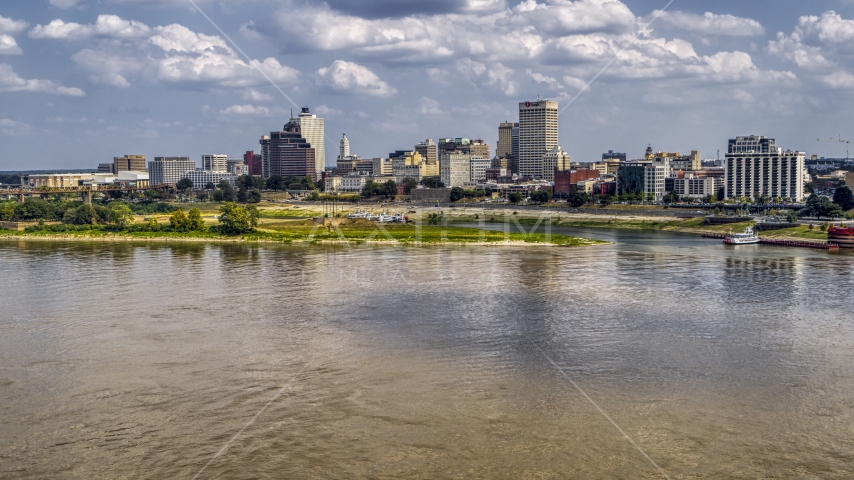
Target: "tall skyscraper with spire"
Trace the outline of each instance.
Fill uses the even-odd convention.
[[[350,156],[350,152],[349,141],[345,133],[342,137],[339,144],[339,154],[338,159],[340,160]]]

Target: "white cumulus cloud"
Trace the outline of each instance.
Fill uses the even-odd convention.
[[[116,73],[108,73],[100,76],[94,75],[90,76],[90,80],[93,84],[118,88],[128,88],[132,85],[123,76]]]
[[[833,11],[828,11],[819,16],[802,16],[791,34],[778,33],[776,40],[769,41],[767,48],[768,53],[792,62],[804,69],[822,71],[826,73],[834,67],[847,64],[851,65],[850,45],[854,38],[854,20],[845,19]],[[832,75],[823,77],[824,83],[829,84],[827,78],[837,78]]]
[[[23,31],[27,28],[29,24],[25,21],[19,20],[13,20],[13,19],[4,17],[0,14],[0,34],[15,35]]]
[[[791,80],[791,72],[761,71],[750,63],[756,73],[739,63],[729,66],[717,65],[714,51],[704,56],[698,55],[691,43],[680,38],[665,38],[646,25],[648,18],[636,17],[624,2],[617,0],[530,0],[494,3],[482,14],[451,13],[411,15],[397,18],[364,18],[335,10],[326,4],[285,0],[285,4],[269,20],[244,26],[254,33],[279,42],[284,52],[333,52],[395,68],[415,64],[426,65],[426,78],[434,85],[449,86],[455,83],[449,72],[460,72],[474,86],[496,90],[508,96],[517,94],[530,78],[558,91],[581,82],[560,82],[564,76],[577,79],[593,78],[603,66],[615,60],[603,76],[612,79],[640,79],[664,81],[677,78],[692,78],[696,83],[730,81],[766,83],[770,80]],[[662,17],[667,24],[685,28],[704,37],[717,36],[746,37],[764,34],[764,28],[757,20],[726,14],[707,13],[663,12]],[[745,57],[739,52],[718,52],[741,61]],[[712,79],[708,73],[717,72]]]
[[[338,116],[343,115],[343,111],[338,109],[333,108],[326,105],[319,105],[313,109],[316,114],[321,117],[327,117]]]
[[[430,81],[438,85],[445,86],[450,86],[449,72],[445,70],[438,68],[431,67],[426,69],[427,75]]]
[[[636,19],[634,15],[628,7],[620,1],[608,0],[554,0],[539,4],[536,0],[527,0],[512,9],[512,13],[503,23],[524,27],[535,25],[537,30],[558,36],[582,32],[596,31],[616,33],[631,30],[634,26]]]
[[[489,66],[483,63],[474,60],[470,58],[464,58],[456,61],[456,66],[457,70],[468,78],[472,83],[476,85],[496,88],[506,95],[509,96],[516,94],[517,83],[513,80],[513,70],[498,62],[494,63]]]
[[[814,37],[823,42],[834,44],[841,44],[854,40],[854,20],[843,19],[839,14],[833,11],[828,11],[819,16],[804,16],[800,17],[797,29],[806,37]]]
[[[658,14],[657,22],[664,23],[672,27],[708,36],[756,36],[765,34],[765,30],[761,23],[753,19],[735,16],[730,14],[715,14],[708,11],[702,15],[679,11],[654,11],[651,18]]]
[[[441,115],[445,113],[441,108],[440,102],[434,99],[423,96],[420,100],[419,104],[419,108],[418,112],[422,115]]]
[[[71,88],[60,85],[48,80],[33,79],[27,80],[22,78],[15,73],[11,65],[0,63],[0,92],[24,92],[43,93],[67,96],[78,97],[85,96],[85,92],[78,88]]]
[[[833,62],[829,61],[822,53],[821,47],[813,46],[803,43],[801,34],[797,32],[788,36],[779,31],[776,41],[769,41],[767,50],[770,54],[787,60],[794,63],[799,67],[807,69],[812,69],[832,66]]]
[[[219,112],[220,114],[233,115],[265,116],[269,116],[270,112],[269,108],[260,106],[246,105],[233,105]]]
[[[242,97],[246,100],[254,102],[269,102],[273,101],[273,96],[259,91],[255,89],[249,89],[242,92]]]
[[[22,54],[22,51],[13,37],[4,34],[0,34],[0,55],[18,55]]]
[[[563,88],[562,86],[556,78],[548,76],[538,73],[534,72],[530,69],[526,69],[526,73],[538,83],[544,83],[549,85],[555,88]]]
[[[849,89],[854,88],[854,74],[843,71],[839,71],[823,77],[822,79],[825,84],[832,88],[843,89]]]
[[[38,25],[29,31],[29,37],[37,39],[50,39],[79,40],[94,37],[103,37],[125,39],[145,38],[150,35],[152,29],[143,23],[136,21],[123,19],[115,15],[99,15],[95,23],[91,25],[85,25],[72,22],[67,23],[60,19],[54,20],[47,25]]]
[[[0,133],[9,136],[27,135],[33,132],[33,128],[28,124],[6,118],[0,118]]]
[[[72,59],[87,70],[93,83],[121,88],[126,88],[136,82],[196,83],[214,86],[246,88],[266,84],[265,75],[281,86],[293,85],[299,77],[299,72],[271,57],[262,60],[254,59],[246,62],[235,53],[221,37],[197,33],[179,24],[154,27],[112,15],[100,15],[94,24],[84,25],[56,20],[47,25],[39,25],[30,30],[30,37],[42,39],[77,40],[92,38],[104,38],[102,42],[96,42],[72,55]],[[249,100],[261,101],[261,96]]]
[[[316,75],[318,85],[325,87],[335,92],[382,97],[387,97],[395,94],[396,90],[366,67],[356,63],[336,60],[328,67],[324,67],[317,70]]]

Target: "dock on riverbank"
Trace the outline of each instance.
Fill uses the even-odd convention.
[[[824,242],[817,242],[794,240],[784,239],[762,238],[760,236],[760,244],[764,244],[804,248],[818,249],[836,252],[840,250],[839,245],[831,244]],[[709,232],[701,235],[705,238],[718,238],[722,239],[726,237],[726,234],[721,233]]]

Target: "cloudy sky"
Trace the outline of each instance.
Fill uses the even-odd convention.
[[[327,164],[334,163],[340,134],[347,132],[352,152],[367,157],[382,156],[426,138],[455,137],[483,138],[495,148],[498,122],[518,120],[517,102],[543,97],[560,103],[560,143],[575,161],[594,161],[610,148],[638,158],[649,143],[656,150],[679,151],[700,150],[703,158],[713,158],[735,134],[762,134],[775,137],[781,146],[826,156],[845,156],[845,145],[815,142],[818,137],[854,138],[851,117],[854,85],[854,0],[673,1],[629,0],[194,0],[222,31],[209,22],[189,0],[27,0],[0,4],[0,170],[90,168],[124,154],[183,155],[199,161],[202,153],[226,153],[234,157],[257,147],[260,135],[282,128],[292,107],[307,106],[326,119]]]

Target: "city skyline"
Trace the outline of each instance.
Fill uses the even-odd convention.
[[[538,97],[560,102],[559,144],[576,161],[593,161],[607,149],[638,158],[649,143],[657,150],[680,151],[700,150],[706,159],[726,150],[726,140],[745,134],[774,136],[783,147],[829,157],[845,157],[845,145],[815,142],[817,137],[854,137],[845,124],[845,106],[851,101],[854,74],[843,48],[854,30],[854,7],[849,1],[720,3],[710,7],[679,1],[662,13],[665,2],[451,1],[428,5],[400,2],[394,8],[387,2],[292,2],[242,1],[240,10],[207,0],[197,3],[255,63],[247,62],[231,43],[186,2],[164,1],[147,6],[125,1],[52,0],[2,6],[0,14],[0,170],[90,168],[127,153],[161,156],[180,155],[195,159],[214,151],[236,157],[256,147],[258,137],[288,122],[290,109],[307,106],[326,122],[325,150],[336,153],[340,136],[347,131],[351,152],[371,159],[429,138],[461,137],[480,138],[497,148],[499,122],[518,122],[516,104]],[[449,39],[442,32],[465,21],[474,24],[472,35]],[[617,58],[577,101],[576,94],[617,54]],[[290,104],[252,65],[258,65],[297,105]],[[294,23],[283,22],[282,9],[292,8]],[[326,166],[335,165],[334,155],[326,155]]]

